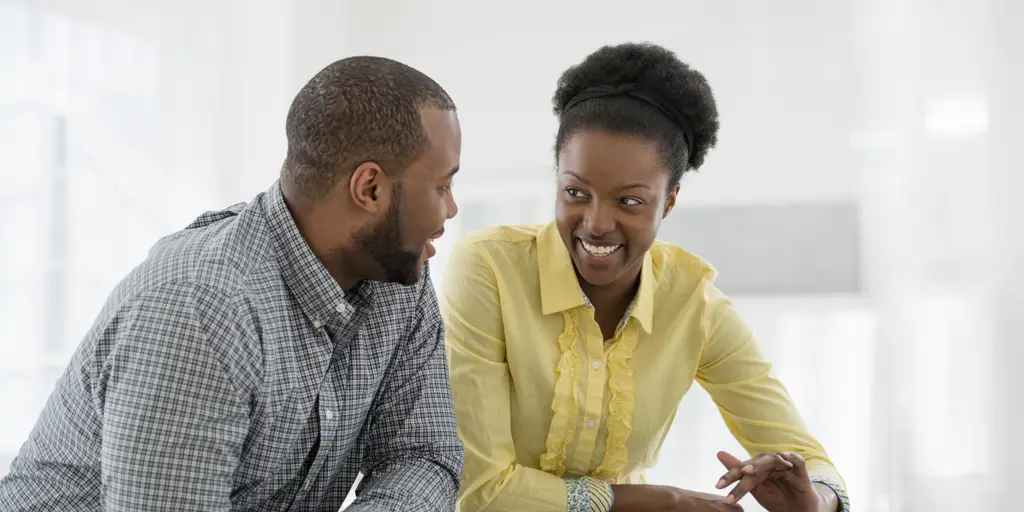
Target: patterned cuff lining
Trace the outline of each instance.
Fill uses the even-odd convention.
[[[573,477],[565,479],[568,499],[568,512],[609,512],[613,502],[613,493],[610,485],[602,481],[587,477]]]
[[[850,512],[850,500],[845,490],[837,484],[825,478],[814,478],[811,482],[823,484],[828,487],[836,494],[840,501],[842,506],[842,512]]]

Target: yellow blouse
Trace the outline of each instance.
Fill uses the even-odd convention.
[[[605,341],[576,279],[571,259],[553,224],[545,226],[502,226],[477,232],[459,241],[450,256],[441,302],[447,328],[447,345],[458,426],[466,450],[460,497],[462,511],[567,511],[566,477],[586,476],[612,483],[644,483],[643,471],[653,466],[681,399],[695,380],[708,391],[733,435],[750,453],[794,451],[806,458],[811,474],[841,487],[842,481],[820,444],[808,433],[783,384],[774,377],[752,334],[726,297],[712,285],[715,272],[708,263],[676,246],[657,241],[644,259],[638,293],[621,329],[611,340]]]

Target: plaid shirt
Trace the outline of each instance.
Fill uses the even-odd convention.
[[[295,510],[338,511],[360,470],[365,474],[352,510],[453,511],[463,462],[462,442],[458,439],[443,345],[442,322],[428,275],[413,287],[367,281],[347,295],[329,275],[299,233],[276,185],[251,203],[204,214],[184,230],[158,241],[147,259],[117,286],[56,386],[27,442],[0,484],[0,510],[92,511],[189,510]]]

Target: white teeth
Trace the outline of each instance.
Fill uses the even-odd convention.
[[[621,245],[603,246],[593,245],[581,240],[580,241],[585,250],[589,253],[596,256],[606,256],[610,254],[616,250],[621,247]]]

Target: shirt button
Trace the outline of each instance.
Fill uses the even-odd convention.
[[[318,318],[314,320],[313,323],[314,328],[319,329],[321,328],[323,324],[319,318]]]
[[[326,409],[325,412],[325,416],[328,421],[332,421],[333,417],[333,414],[330,409]]]
[[[591,419],[587,421],[587,427],[592,428],[594,428],[596,424],[595,420]]]
[[[335,310],[339,313],[344,313],[347,309],[347,307],[345,303],[341,302],[336,305]]]
[[[601,363],[596,361],[591,364],[592,368],[596,370],[596,369],[600,369],[601,365]]]

